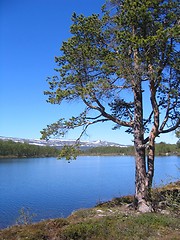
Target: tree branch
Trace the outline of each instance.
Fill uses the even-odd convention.
[[[169,129],[163,130],[159,130],[160,135],[162,132],[162,134],[167,133],[168,133],[175,130],[179,127],[180,127],[180,116],[179,118],[174,126],[170,127]]]
[[[89,126],[94,124],[102,122],[102,123],[107,121],[111,121],[108,119],[100,119],[92,122],[88,122],[86,125],[85,127],[84,125],[84,128],[80,135],[76,141],[77,142],[79,142],[81,138],[84,134]]]

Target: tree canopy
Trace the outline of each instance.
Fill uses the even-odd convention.
[[[155,140],[158,135],[174,131],[180,124],[180,90],[179,65],[179,10],[178,1],[174,0],[144,0],[140,1],[136,0],[110,0],[103,7],[103,13],[101,17],[95,14],[87,17],[73,13],[71,31],[72,37],[62,44],[61,50],[62,55],[54,58],[57,64],[57,76],[49,77],[48,80],[50,89],[44,93],[48,96],[48,102],[54,104],[60,104],[64,101],[71,102],[69,101],[80,100],[84,103],[84,108],[79,115],[68,119],[61,118],[56,122],[48,126],[42,132],[42,137],[47,138],[53,135],[59,135],[63,136],[69,129],[73,129],[77,127],[84,127],[79,136],[81,137],[88,127],[96,123],[110,121],[114,123],[114,130],[125,126],[127,132],[133,134],[136,159],[136,196],[139,203],[143,199],[147,199],[147,188],[151,187],[154,169]],[[147,152],[147,170],[145,155]]]
[[[85,109],[79,116],[73,117],[68,120],[62,118],[48,127],[43,133],[43,137],[47,137],[53,134],[58,134],[63,135],[71,128],[82,126],[88,127],[90,125],[98,122],[111,121],[115,122],[115,128],[123,126],[133,129],[134,125],[134,113],[133,88],[137,87],[137,78],[143,83],[142,90],[147,102],[150,100],[152,110],[149,110],[148,115],[143,118],[143,126],[145,130],[153,120],[155,109],[162,112],[164,110],[161,123],[156,134],[169,132],[179,124],[179,80],[178,76],[179,72],[178,66],[179,60],[179,54],[177,50],[178,32],[179,28],[178,23],[178,10],[176,1],[155,1],[111,1],[111,4],[116,6],[112,13],[105,10],[103,18],[94,14],[88,17],[82,15],[78,16],[74,13],[72,17],[73,24],[71,28],[72,37],[67,42],[63,42],[61,50],[63,55],[54,59],[59,67],[55,70],[60,74],[60,78],[56,76],[48,78],[50,90],[45,92],[49,97],[48,102],[55,104],[61,104],[62,100],[71,101],[79,99],[83,101],[85,105]],[[98,113],[95,117],[91,117],[92,109]],[[150,86],[149,90],[146,85]]]

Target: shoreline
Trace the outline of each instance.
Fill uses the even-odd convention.
[[[58,156],[19,156],[21,157],[14,155],[11,155],[7,156],[0,156],[0,159],[16,159],[20,158],[18,159],[34,158],[52,158],[50,157],[58,158]],[[76,157],[85,156],[112,156],[136,156],[133,154],[119,154],[115,153],[113,154],[109,153],[99,154],[91,153],[93,154],[80,154]],[[164,157],[168,156],[166,157],[176,156],[180,157],[180,154],[178,153],[168,153],[164,154],[156,154],[155,157]]]
[[[180,203],[179,199],[180,193],[180,180],[177,181],[158,188],[153,189],[154,206],[155,211],[151,213],[140,213],[132,207],[133,195],[125,196],[119,198],[115,198],[106,202],[100,203],[92,208],[80,209],[72,213],[66,218],[51,219],[29,224],[26,222],[23,224],[11,226],[0,230],[0,239],[9,240],[34,239],[38,240],[49,239],[58,240],[60,239],[65,240],[72,239],[76,240],[81,239],[95,239],[99,240],[104,239],[110,240],[111,239],[132,239],[133,237],[136,239],[146,239],[151,238],[160,240],[167,236],[165,239],[178,239],[180,228],[179,210],[180,211],[179,205]],[[127,237],[127,233],[129,233],[129,238]],[[120,226],[121,231],[118,230]]]

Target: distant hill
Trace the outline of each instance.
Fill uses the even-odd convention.
[[[15,141],[13,142],[27,143],[32,145],[43,146],[48,146],[55,147],[59,148],[65,145],[72,145],[77,141],[73,140],[57,139],[51,139],[47,141],[46,140],[34,139],[28,139],[20,138],[8,137],[0,136],[0,139],[5,141],[10,140]],[[129,147],[126,145],[124,145],[112,142],[98,140],[96,141],[81,141],[80,144],[82,148],[97,147],[103,147],[107,146],[116,147]]]
[[[34,156],[43,155],[41,156],[58,155],[60,151],[64,145],[71,145],[75,144],[76,140],[53,139],[47,141],[38,139],[28,139],[20,138],[6,137],[0,136],[0,156],[11,155],[19,155],[23,154],[23,156],[27,155]],[[115,143],[111,142],[98,140],[99,141],[81,141],[80,144],[81,155],[134,155],[134,147],[129,145],[130,146]],[[180,156],[180,146],[177,144],[167,144],[162,142],[157,144],[156,145],[156,155],[164,156],[175,155]],[[3,147],[5,150],[3,154]],[[15,151],[15,153],[12,152]]]
[[[6,138],[5,140],[1,138],[0,141],[0,158],[17,158],[42,157],[55,157],[59,155],[60,154],[60,150],[56,149],[58,148],[47,146],[42,146],[29,144],[28,142],[20,142],[11,140]]]

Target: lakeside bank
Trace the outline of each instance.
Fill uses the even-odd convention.
[[[7,240],[22,240],[26,239],[33,240],[42,240],[46,239],[51,240],[76,240],[85,239],[104,240],[110,240],[114,239],[118,240],[127,239],[150,239],[159,240],[163,239],[170,240],[172,239],[177,240],[179,239],[180,225],[179,213],[180,209],[180,181],[170,184],[161,188],[158,188],[153,190],[155,206],[153,213],[148,213],[142,214],[132,208],[133,197],[129,196],[117,198],[107,202],[98,204],[96,207],[87,209],[82,209],[75,212],[66,218],[53,219],[33,224],[28,224],[25,221],[24,225],[14,226],[0,231],[0,239]]]

